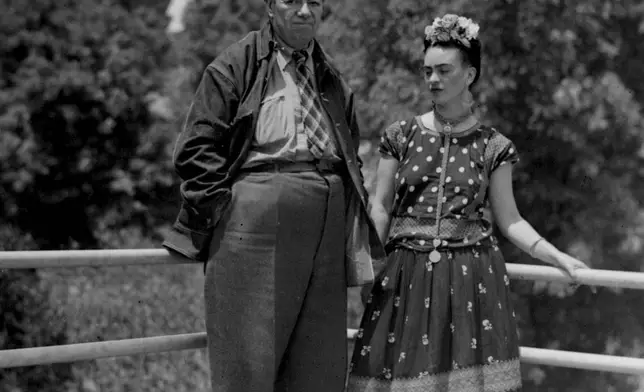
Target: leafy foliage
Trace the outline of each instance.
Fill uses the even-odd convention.
[[[161,86],[164,57],[170,43],[163,34],[164,21],[141,7],[130,13],[114,3],[97,0],[62,1],[39,0],[34,2],[10,1],[0,5],[0,54],[4,60],[1,64],[0,122],[0,197],[2,204],[0,215],[21,229],[30,233],[41,248],[60,248],[75,243],[87,247],[99,246],[93,230],[104,213],[114,210],[119,212],[116,224],[133,219],[146,220],[145,198],[173,184],[168,156],[172,134],[155,132],[151,126],[156,120],[149,108]]]
[[[208,63],[212,61],[220,52],[253,30],[257,30],[266,19],[265,11],[266,7],[263,0],[194,0],[189,3],[185,14],[186,36],[190,55],[197,61],[196,72],[200,74]]]
[[[33,270],[0,270],[0,345],[0,349],[12,349],[25,347],[67,344],[66,325],[59,308],[52,307],[49,300],[52,285],[41,280],[37,272]],[[7,369],[0,369],[0,390],[9,392],[37,390],[47,392],[65,391],[65,384],[71,380],[72,373],[69,364],[58,364],[57,365],[26,367]],[[35,245],[29,236],[8,225],[0,225],[0,251],[26,250],[34,249]]]
[[[163,66],[170,41],[163,34],[166,21],[146,7],[128,11],[117,3],[98,0],[61,1],[41,0],[27,2],[11,0],[0,2],[0,195],[0,242],[5,250],[52,249],[75,247],[89,248],[104,246],[105,242],[100,236],[107,231],[115,232],[127,225],[136,225],[149,230],[154,229],[154,215],[148,208],[174,184],[170,169],[171,133],[154,126],[166,121],[150,109],[162,87]],[[34,270],[0,271],[0,349],[63,344],[67,342],[67,324],[60,308],[52,307],[49,301],[50,283]],[[1,372],[0,391],[66,391],[72,372],[69,364],[11,369]]]

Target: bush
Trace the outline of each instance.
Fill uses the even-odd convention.
[[[66,321],[59,310],[51,306],[49,299],[51,288],[39,275],[37,271],[32,269],[20,270],[0,269],[0,349],[15,349],[31,347],[66,344],[68,342],[66,332]],[[70,364],[58,364],[54,365],[0,369],[0,391],[12,392],[29,391],[50,392],[67,391],[66,384],[72,377]],[[34,245],[30,238],[22,235],[10,227],[2,226],[0,230],[0,251],[33,249]]]

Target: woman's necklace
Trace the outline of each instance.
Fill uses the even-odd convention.
[[[452,119],[448,119],[441,114],[438,110],[436,104],[434,104],[432,109],[435,117],[441,125],[443,129],[443,132],[447,133],[451,133],[453,131],[454,127],[464,122],[469,119],[473,112],[470,110]]]
[[[438,249],[444,241],[440,239],[441,216],[442,212],[445,183],[445,178],[447,169],[449,150],[449,137],[445,137],[443,149],[443,156],[440,175],[438,200],[436,210],[436,238],[433,239],[432,244],[434,248],[429,255],[430,262],[435,263],[441,260],[441,255]],[[459,125],[469,119],[473,112],[469,111],[453,119],[447,119],[439,113],[435,104],[434,103],[433,108],[434,116],[441,125],[443,129],[443,134],[451,134],[455,126]]]

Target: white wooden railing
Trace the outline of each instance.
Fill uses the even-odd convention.
[[[206,347],[206,333],[197,333],[128,339],[8,350],[0,350],[0,368],[5,368],[38,365],[123,356],[202,348]],[[0,252],[0,269],[77,267],[82,266],[105,267],[128,265],[148,265],[195,264],[195,262],[173,255],[162,249],[131,249],[123,250],[53,251],[30,251]],[[521,359],[523,363],[619,373],[644,375],[644,359],[527,347],[520,347]],[[626,272],[603,270],[579,270],[579,283],[587,285],[620,288],[644,289],[644,273]],[[515,264],[507,264],[508,272],[512,279],[558,282],[569,282],[568,278],[556,268],[543,266]],[[357,331],[352,329],[347,329],[347,339],[353,339]]]

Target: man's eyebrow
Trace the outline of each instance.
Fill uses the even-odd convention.
[[[424,69],[430,68],[446,66],[451,66],[451,64],[447,63],[440,63],[442,64],[437,64],[433,66],[425,65],[422,66],[422,68],[426,68]]]

